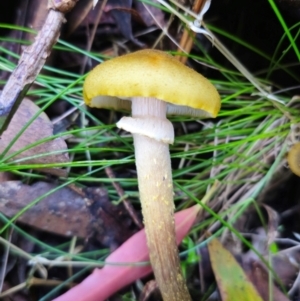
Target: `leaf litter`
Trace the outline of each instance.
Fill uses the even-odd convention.
[[[228,184],[229,183],[236,183],[245,179],[245,178],[250,179],[259,183],[259,180],[263,178],[265,174],[258,167],[253,176],[253,173],[249,173],[249,176],[245,175],[245,170],[237,168],[234,172],[227,177],[224,177],[224,180],[222,186],[218,195],[218,200],[226,200],[226,207],[233,205],[233,203],[238,202],[244,201],[247,197],[251,197],[254,195],[250,193],[257,187],[250,182],[250,181],[244,185]],[[132,20],[133,18],[135,23],[139,18],[138,14],[143,15],[142,13],[137,13],[140,2],[138,4],[132,1],[133,5],[131,6],[128,0],[122,8],[121,4],[114,9],[119,11],[119,15],[114,19],[110,16],[107,15],[106,18],[107,23],[102,23],[103,27],[98,29],[97,33],[101,34],[105,33],[109,36],[113,36],[117,34],[122,35],[128,40],[134,43],[136,39],[133,33],[136,32],[132,26]],[[289,282],[293,282],[295,278],[295,274],[299,269],[297,269],[297,263],[299,260],[296,250],[294,253],[291,249],[289,253],[287,248],[284,252],[278,252],[277,254],[273,254],[274,264],[275,265],[274,269],[281,275],[280,272],[285,270],[283,268],[289,267],[285,271],[288,276],[285,285]],[[262,293],[269,289],[269,283],[268,272],[263,269],[258,261],[254,261],[254,263],[248,267],[250,272],[247,271],[247,267],[245,265],[243,269],[247,272],[248,278],[252,280],[260,294],[262,295],[264,300],[266,300]],[[30,185],[20,184],[11,184],[12,186],[15,185],[14,192],[10,195],[20,197],[18,193],[18,189],[23,192],[35,194],[40,196],[42,195],[38,193],[42,190],[43,184],[46,188],[43,190],[47,191],[51,190],[57,186],[57,184],[51,184],[43,182],[38,182],[35,184]],[[269,212],[269,227],[263,244],[265,248],[262,252],[267,257],[266,252],[268,252],[268,242],[275,242],[279,240],[277,230],[279,223],[276,215],[274,215]],[[110,55],[115,55],[123,51],[128,51],[127,46],[128,46],[123,40],[120,44],[118,40],[118,43],[113,44],[115,48],[107,47],[107,44],[102,44],[101,52]],[[224,162],[224,166],[221,163],[220,165],[216,164],[213,168],[211,175],[212,179],[216,175],[217,175],[224,171],[224,167],[229,162],[236,162],[236,160],[240,158],[234,153],[232,156],[227,158],[227,162]],[[262,157],[262,161],[259,161],[258,165],[262,165],[269,166],[269,163],[275,159],[279,151],[271,149],[270,152],[265,153]],[[271,139],[263,139],[255,145],[251,151],[255,153],[258,152],[268,144],[275,142]],[[120,31],[119,26],[125,20],[120,20],[120,18],[125,16],[126,13],[128,19],[128,14],[132,15],[131,16],[131,22],[126,21],[127,28],[122,29],[126,31],[125,34]],[[70,192],[64,190],[61,194],[56,195],[58,200],[64,199],[65,195],[70,195],[74,197]],[[282,120],[278,119],[274,122],[274,126],[279,127],[281,122],[281,124],[288,122],[283,117]],[[38,228],[42,229],[47,230],[48,225],[44,220],[44,224],[38,221]],[[35,156],[35,153],[24,156],[26,157],[14,157],[13,160],[24,160],[29,157]],[[90,21],[88,25],[85,23],[83,27],[87,28],[87,27],[95,22],[95,20],[90,14]],[[170,47],[170,44],[164,42],[162,47],[165,49],[176,49],[174,47]],[[162,18],[160,19],[158,15],[155,16],[157,20],[164,20],[165,14],[159,9],[156,10],[161,13]],[[80,231],[85,232],[81,229],[76,228],[75,231],[70,225],[69,230],[74,232],[72,233],[80,233]],[[78,4],[88,5],[89,2],[91,3],[92,1],[87,1],[81,0]],[[252,243],[256,246],[256,239],[254,234],[249,234],[252,235]],[[103,210],[96,206],[91,207],[96,209],[94,210],[99,213]],[[239,229],[242,233],[249,229],[248,227],[242,227]],[[18,211],[17,209],[12,213],[6,212],[7,216],[14,215]],[[13,197],[8,197],[12,205],[16,199]],[[27,219],[22,222],[27,223],[31,220],[31,216],[29,214]],[[84,210],[84,218],[88,218],[88,210]],[[221,204],[216,201],[216,202],[211,206],[215,208]],[[31,200],[23,198],[24,204],[32,201],[33,197]],[[155,22],[151,24],[151,20],[154,21],[150,17],[150,23],[148,23],[144,20],[145,24],[153,25]],[[80,9],[79,15],[75,15],[75,19],[79,19],[81,10]],[[118,52],[116,52],[116,44],[120,47]],[[15,206],[21,209],[22,206],[17,203]],[[61,235],[60,230],[54,229],[53,232],[58,231],[58,234]],[[279,146],[277,147],[281,147],[281,142],[275,141]],[[275,288],[274,294],[275,296],[279,295]],[[102,39],[97,40],[98,46],[102,41]],[[51,206],[46,201],[44,206]],[[79,60],[75,62],[80,64],[81,59],[76,58]],[[66,227],[62,232],[68,231],[68,227]],[[247,257],[245,254],[241,253],[241,257]],[[110,7],[107,5],[107,11],[110,12]],[[257,284],[261,285],[262,290],[260,290]],[[37,206],[45,200],[43,200],[34,206]],[[241,148],[241,154],[243,151],[244,144]],[[35,215],[37,211],[32,211],[32,214]],[[226,139],[230,144],[230,137]],[[193,40],[191,45],[194,45],[195,40]],[[214,1],[212,1],[212,5],[216,5]],[[69,53],[65,54],[65,57],[69,56]],[[50,201],[52,201],[56,204],[54,198]],[[220,211],[226,210],[226,208],[222,208]],[[164,34],[167,32],[164,27]],[[226,13],[222,15],[226,18]],[[43,212],[43,208],[38,209]],[[75,212],[70,209],[70,213]],[[257,224],[253,227],[257,229]],[[150,45],[149,40],[146,44]],[[221,6],[222,2],[217,5]],[[77,202],[73,205],[76,207]],[[48,137],[52,136],[52,133],[48,136]],[[145,42],[145,39],[140,40]],[[27,212],[27,210],[24,214],[24,217]],[[245,0],[245,2],[245,7],[247,4]],[[240,222],[238,221],[235,225],[236,225]],[[293,274],[294,278],[290,276]],[[252,168],[255,169],[256,165]],[[286,300],[284,299],[277,299],[280,300]],[[87,37],[88,35],[88,29],[87,31]],[[137,45],[135,42],[135,48]],[[21,146],[22,149],[25,146]],[[96,192],[90,192],[93,194]],[[29,211],[32,209],[28,209],[28,213]],[[116,213],[110,213],[113,215]],[[297,290],[293,292],[297,293]],[[96,14],[94,12],[94,17]],[[209,260],[206,258],[207,262]],[[109,27],[106,26],[109,24]],[[226,235],[223,236],[226,238]],[[102,22],[106,20],[104,19]],[[132,37],[135,39],[134,41]],[[276,262],[276,258],[278,259]],[[230,220],[230,213],[229,218]]]
[[[62,137],[51,138],[53,135],[53,125],[52,123],[44,112],[42,112],[29,124],[33,117],[39,112],[40,108],[29,99],[25,98],[14,115],[8,127],[1,136],[0,145],[0,152],[2,153],[7,150],[6,154],[4,155],[3,160],[7,158],[11,161],[19,162],[16,164],[34,164],[38,165],[54,163],[61,163],[68,162],[69,158],[67,150],[67,144]],[[56,174],[65,175],[64,171],[56,169],[52,169],[52,172]],[[22,134],[14,141],[16,136],[18,136],[25,126],[28,126]],[[51,173],[51,168],[47,168],[46,171]],[[40,141],[47,139],[47,141]]]
[[[104,246],[108,246],[113,249],[129,237],[133,233],[130,229],[130,220],[122,204],[117,206],[113,205],[109,202],[106,190],[94,187],[91,187],[83,190],[78,188],[74,190],[69,187],[63,187],[57,190],[57,185],[45,182],[37,182],[32,185],[27,185],[19,181],[7,181],[0,184],[0,212],[10,218],[12,218],[22,210],[28,207],[28,209],[18,217],[17,221],[41,231],[51,232],[55,234],[69,237],[76,236],[87,241],[95,240],[100,244]],[[31,207],[31,203],[39,199],[40,200]]]

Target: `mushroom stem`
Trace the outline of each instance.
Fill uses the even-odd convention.
[[[134,145],[140,197],[151,263],[157,283],[161,291],[164,300],[173,301],[182,301],[191,300],[185,281],[182,275],[176,242],[174,215],[173,189],[171,165],[169,150],[169,145],[165,142],[173,143],[174,131],[173,126],[166,118],[166,103],[157,99],[133,98],[132,103],[132,118],[125,117],[118,123],[118,127],[133,132]],[[149,123],[154,125],[151,132],[148,136],[143,128],[149,129]],[[131,119],[130,126],[125,122]],[[163,132],[156,135],[154,132]],[[167,130],[166,134],[162,131]]]

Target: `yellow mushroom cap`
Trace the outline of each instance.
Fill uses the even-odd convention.
[[[296,175],[300,177],[300,143],[298,142],[292,146],[288,154],[287,159],[289,166],[292,172]]]
[[[162,51],[147,49],[121,56],[105,62],[95,67],[88,75],[84,83],[83,92],[83,96],[86,104],[92,107],[99,107],[97,97],[107,96],[120,98],[139,97],[153,97],[178,106],[182,106],[184,110],[188,110],[191,116],[208,116],[215,117],[218,113],[220,109],[220,97],[215,87],[204,77],[195,71],[179,62],[178,60]],[[126,101],[120,101],[122,109],[130,109],[130,104]],[[172,106],[169,110],[170,114],[180,113],[180,108],[175,108]],[[115,104],[111,107],[116,109]],[[190,115],[185,112],[183,115]],[[106,97],[106,100],[110,99]],[[192,108],[192,110],[186,108]]]

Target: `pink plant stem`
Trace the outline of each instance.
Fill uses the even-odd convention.
[[[144,262],[149,260],[149,256],[144,229],[143,231],[142,229],[130,238],[111,254],[110,254],[105,261],[106,265],[101,269],[95,269],[92,274],[79,284],[53,301],[101,301],[105,300],[122,288],[139,279],[151,273],[152,269],[149,265],[138,265],[139,262]],[[196,205],[188,209],[183,210],[175,214],[176,234],[177,244],[179,245],[182,240],[187,234],[194,223],[201,206]],[[128,263],[125,265],[115,265],[118,263]]]

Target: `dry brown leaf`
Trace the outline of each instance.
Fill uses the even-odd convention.
[[[18,219],[18,221],[42,230],[65,236],[77,236],[83,238],[93,238],[104,245],[115,247],[124,241],[133,234],[133,230],[129,230],[130,221],[122,205],[118,206],[114,206],[109,202],[107,194],[105,190],[98,188],[89,188],[84,191],[78,188],[75,191],[67,187],[63,187],[52,193],[24,212]],[[0,212],[10,218],[14,216],[31,203],[45,194],[56,188],[56,185],[44,182],[38,182],[30,186],[26,185],[19,181],[8,181],[0,184]]]
[[[85,237],[88,233],[87,229],[92,218],[90,213],[87,208],[82,196],[67,188],[62,188],[46,197],[28,210],[17,219],[19,221],[37,228],[43,230],[66,236],[76,235],[80,237]],[[44,194],[55,188],[55,185],[44,182],[39,182],[31,186],[26,185],[19,181],[8,181],[0,184],[0,210],[5,216],[12,217],[25,207],[29,205],[30,203]]]
[[[249,269],[247,269],[246,273],[249,278],[251,281],[255,286],[257,290],[262,297],[264,301],[269,301],[270,299],[269,294],[270,291],[269,286],[269,274],[261,264],[261,263],[253,261],[250,265]],[[273,296],[270,300],[276,301],[289,301],[289,300],[274,284],[273,286],[273,290],[272,294]]]
[[[56,138],[30,148],[13,157],[11,160],[15,160],[24,159],[19,162],[19,164],[38,164],[57,163],[68,162],[67,146],[65,142],[62,138]],[[46,114],[42,112],[28,127],[11,147],[4,158],[22,149],[27,146],[40,140],[49,137],[53,136],[53,126]],[[39,107],[31,101],[25,98],[14,115],[8,127],[1,136],[0,145],[0,153],[2,153],[11,142],[33,116],[39,111]],[[58,153],[41,156],[39,155],[50,153],[52,152],[58,152]],[[32,157],[30,159],[26,159],[28,157]]]

